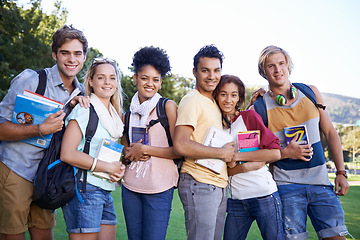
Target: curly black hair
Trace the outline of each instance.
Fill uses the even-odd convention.
[[[220,65],[222,69],[222,65],[224,57],[223,53],[217,49],[217,47],[213,45],[207,45],[205,46],[199,50],[199,51],[194,57],[194,63],[193,61],[195,71],[197,71],[197,67],[200,60],[200,58],[205,58],[203,57],[210,58],[218,58],[220,61]]]
[[[159,48],[157,47],[152,46],[148,47],[144,47],[139,50],[134,54],[133,59],[132,65],[134,68],[134,72],[137,73],[145,66],[147,65],[151,65],[160,73],[161,77],[163,77],[170,73],[171,68],[168,55],[167,55],[165,50]]]

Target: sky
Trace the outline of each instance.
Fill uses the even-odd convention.
[[[192,77],[193,57],[202,46],[213,44],[224,53],[223,74],[230,74],[239,76],[246,86],[267,85],[267,81],[260,76],[257,68],[258,58],[262,49],[269,45],[279,46],[289,53],[294,63],[294,69],[290,77],[291,82],[301,82],[314,85],[322,92],[331,93],[360,98],[360,1],[355,0],[222,0],[121,0],[62,0],[62,6],[69,11],[67,23],[85,32],[90,47],[96,48],[106,57],[115,59],[119,64],[121,71],[128,75],[132,74],[128,69],[131,65],[133,54],[142,47],[151,45],[165,49],[170,58],[172,73],[187,77]],[[45,11],[53,8],[54,0],[43,0],[42,5]]]

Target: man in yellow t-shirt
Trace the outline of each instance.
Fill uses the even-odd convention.
[[[184,208],[185,214],[185,222],[188,239],[204,240],[215,239],[221,239],[225,220],[227,195],[226,190],[227,182],[228,178],[225,164],[221,174],[217,174],[206,168],[195,163],[195,159],[210,158],[217,158],[222,159],[225,163],[231,161],[234,155],[234,142],[226,144],[221,148],[208,147],[202,144],[205,135],[209,127],[212,126],[222,129],[221,113],[212,95],[221,77],[223,55],[214,45],[209,45],[204,47],[195,55],[193,73],[196,79],[196,88],[190,91],[181,101],[179,106],[174,138],[174,148],[177,154],[185,156],[185,160],[181,172],[178,192]]]

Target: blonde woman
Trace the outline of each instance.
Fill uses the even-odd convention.
[[[120,77],[114,60],[103,58],[95,58],[89,68],[85,77],[85,87],[86,93],[90,98],[90,102],[93,106],[99,118],[97,129],[91,141],[89,154],[82,152],[84,146],[85,140],[84,136],[89,119],[89,110],[78,105],[73,110],[66,120],[65,124],[67,127],[63,139],[61,153],[61,160],[78,168],[94,171],[106,172],[110,174],[110,180],[106,180],[88,173],[86,184],[86,192],[79,192],[84,201],[82,204],[76,195],[69,203],[62,207],[70,240],[75,239],[98,239],[115,240],[116,236],[116,218],[113,200],[111,195],[111,191],[115,190],[115,182],[119,181],[124,173],[124,165],[119,161],[115,161],[110,163],[94,158],[100,142],[103,138],[108,138],[117,142],[122,135],[123,129],[123,124],[120,115],[122,108],[122,91],[120,83]],[[80,182],[78,189],[82,189],[83,182]]]

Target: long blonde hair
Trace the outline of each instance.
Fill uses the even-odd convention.
[[[117,67],[116,62],[116,61],[111,59],[105,58],[94,58],[94,59],[84,77],[84,81],[86,96],[90,96],[91,93],[95,93],[89,82],[94,76],[96,69],[96,67],[102,64],[109,64],[114,67],[116,75],[117,83],[118,81],[117,87],[115,93],[111,96],[110,101],[120,116],[121,116],[122,112],[123,104],[123,91],[121,85],[121,76],[120,72]]]

